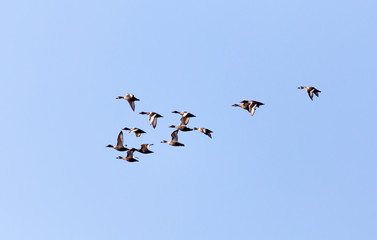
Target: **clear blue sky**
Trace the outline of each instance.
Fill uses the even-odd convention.
[[[1,145],[0,190],[0,238],[9,240],[30,239],[138,239],[171,240],[183,239],[334,240],[377,240],[377,154],[376,101],[377,75],[377,1],[298,1],[161,1],[69,1],[8,1],[0,4],[0,73]],[[139,127],[148,133],[139,138],[125,132],[125,143],[130,147],[143,143],[154,143],[151,155],[136,154],[141,162],[133,164],[116,159],[119,153],[104,146],[116,143],[116,136],[123,127]],[[212,140],[199,132],[179,133],[179,140],[185,144],[185,148],[175,148],[159,142],[164,139],[169,140],[172,130],[166,126],[178,123],[179,117],[172,112],[186,110],[196,115],[188,125],[192,127],[205,127],[214,131]],[[243,99],[254,99],[264,103],[251,118],[246,111],[230,106]],[[133,113],[126,102],[114,98],[131,92],[141,99]],[[147,116],[139,115],[139,111],[154,111],[163,115],[155,129],[148,125]],[[323,92],[311,102],[305,91],[296,89],[302,85],[314,86]]]

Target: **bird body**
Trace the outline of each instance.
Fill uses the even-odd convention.
[[[134,157],[133,156],[133,152],[137,149],[133,148],[127,151],[127,156],[125,157],[118,156],[117,159],[122,159],[129,162],[138,162],[138,160]]]
[[[128,94],[125,96],[119,96],[115,99],[124,99],[128,101],[133,111],[135,110],[135,101],[141,101],[132,94]]]
[[[136,137],[140,137],[142,133],[146,133],[146,132],[138,128],[130,128],[132,129],[128,128],[124,128],[121,130],[129,130],[129,132],[134,132],[136,136]]]
[[[188,131],[192,131],[193,129],[187,127],[186,125],[181,124],[177,126],[173,125],[168,126],[171,128],[175,128],[181,131],[187,132]]]
[[[172,111],[172,113],[177,113],[181,115],[182,116],[180,120],[181,122],[181,124],[186,125],[188,124],[190,118],[192,117],[196,117],[196,116],[188,112],[184,111],[179,112],[177,111]]]
[[[319,93],[322,91],[320,91],[314,87],[309,86],[311,87],[309,87],[301,86],[297,88],[300,89],[305,89],[307,92],[311,100],[313,101],[313,93],[318,97],[319,97]]]
[[[141,153],[146,154],[152,153],[154,152],[149,150],[149,146],[154,145],[152,144],[141,144],[141,148],[139,149],[137,149],[135,150]]]
[[[242,108],[243,109],[248,110],[246,111],[250,112],[251,116],[253,116],[257,107],[259,108],[261,105],[265,105],[263,103],[256,101],[252,100],[254,101],[246,100],[242,100],[240,105],[238,104],[234,104],[231,106],[237,106]]]
[[[149,124],[153,126],[153,128],[155,128],[157,124],[157,118],[159,118],[163,117],[163,116],[157,113],[153,112],[141,112],[138,114],[147,115],[149,116]]]
[[[129,149],[125,147],[127,145],[123,146],[123,132],[121,131],[118,135],[117,141],[117,145],[114,146],[109,144],[110,145],[105,146],[107,147],[111,147],[119,151],[125,151]]]
[[[204,128],[195,128],[194,126],[193,130],[197,130],[203,133],[211,138],[212,138],[211,133],[213,132],[211,130]]]
[[[164,140],[160,142],[165,143],[166,143],[172,146],[183,146],[185,145],[179,142],[178,141],[178,131],[180,130],[175,130],[174,133],[173,131],[171,135],[172,139],[172,140],[168,141]]]

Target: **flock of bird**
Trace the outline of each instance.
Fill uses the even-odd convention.
[[[146,132],[138,128],[126,128],[128,127],[122,129],[118,135],[117,140],[117,144],[114,146],[110,144],[105,147],[113,148],[118,151],[127,151],[127,157],[118,156],[117,159],[122,159],[129,162],[138,162],[137,157],[134,157],[133,155],[135,151],[145,154],[154,153],[148,148],[154,144],[141,144],[141,147],[139,149],[133,148],[129,149],[124,145],[123,136],[123,130],[127,130],[131,133],[135,133],[136,137],[139,137]],[[180,112],[176,111],[172,111],[172,113],[181,114],[180,122],[179,126],[171,125],[168,127],[177,129],[170,134],[172,138],[170,141],[162,140],[161,143],[166,143],[172,146],[184,146],[184,144],[178,141],[178,131],[186,132],[196,130],[203,133],[212,139],[212,131],[206,128],[190,128],[186,126],[191,118],[196,116],[188,112],[182,111]],[[264,103],[257,101],[243,100],[238,104],[234,104],[231,106],[239,107],[249,112],[253,116],[257,107],[258,109]],[[157,119],[163,117],[163,116],[155,112],[141,112],[138,114],[148,115],[149,120],[149,124],[155,129],[157,125]],[[132,110],[135,111],[135,101],[141,101],[132,94],[128,94],[125,96],[120,96],[115,99],[122,99],[127,100]],[[309,87],[301,86],[297,89],[305,89],[307,92],[311,100],[313,100],[313,94],[315,94],[318,98],[320,91],[314,87]]]

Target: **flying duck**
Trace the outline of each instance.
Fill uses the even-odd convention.
[[[182,111],[180,112],[176,111],[172,111],[172,113],[177,113],[181,115],[182,116],[180,120],[181,122],[181,124],[186,125],[188,124],[189,120],[189,118],[193,117],[197,117],[196,116],[188,112]]]
[[[149,116],[149,124],[153,126],[153,128],[155,128],[157,124],[157,118],[164,117],[159,114],[154,112],[140,112],[139,114],[145,115],[145,114]]]
[[[139,149],[137,149],[135,150],[141,153],[146,154],[152,153],[154,152],[149,150],[149,146],[154,145],[152,144],[141,144],[141,148]]]
[[[173,139],[169,141],[163,140],[162,139],[161,143],[167,143],[172,146],[183,146],[185,145],[179,142],[178,141],[178,131],[180,130],[174,130],[176,131],[172,132],[171,136],[172,138]]]
[[[136,136],[137,137],[141,137],[139,136],[143,133],[147,133],[146,132],[138,128],[130,128],[132,129],[128,128],[124,128],[121,130],[129,130],[129,132],[134,132]]]
[[[123,132],[121,131],[118,136],[117,139],[117,145],[114,146],[109,144],[110,145],[105,146],[108,147],[110,147],[115,149],[119,151],[124,151],[128,150],[128,148],[124,147],[128,145],[123,146]]]
[[[178,126],[172,125],[168,126],[171,128],[175,128],[181,131],[185,131],[184,132],[188,131],[192,131],[193,129],[187,127],[186,125],[181,124]]]
[[[322,91],[320,91],[314,87],[309,87],[301,86],[297,88],[300,89],[305,89],[307,92],[311,100],[313,101],[313,93],[318,97],[319,97],[319,93]]]
[[[133,152],[137,149],[133,148],[127,151],[127,156],[125,157],[118,156],[116,159],[122,159],[129,162],[138,162],[138,160],[137,159],[133,157]]]
[[[203,133],[211,138],[212,138],[211,133],[213,132],[211,130],[204,128],[195,128],[194,126],[193,130],[197,130]]]
[[[135,101],[140,101],[140,100],[136,98],[133,94],[128,94],[125,96],[119,96],[115,99],[124,99],[128,101],[133,111],[135,110]]]

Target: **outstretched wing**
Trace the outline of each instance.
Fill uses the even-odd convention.
[[[312,89],[308,91],[308,94],[311,100],[313,100],[313,93],[314,89]]]
[[[180,119],[181,125],[184,124],[182,125],[187,125],[189,123],[189,119],[191,118],[188,117],[183,117]]]
[[[178,142],[178,131],[180,130],[177,130],[173,131],[171,135],[173,143],[174,142]]]
[[[123,146],[123,133],[121,130],[120,132],[117,139],[117,146]]]
[[[153,128],[155,128],[157,124],[157,115],[155,114],[153,114],[149,116],[149,124],[153,126]]]
[[[257,104],[250,104],[249,107],[249,111],[251,115],[252,116],[253,116],[255,111],[256,105]]]
[[[131,149],[127,151],[127,158],[133,158],[133,153],[135,150],[136,149]]]
[[[133,100],[127,100],[129,103],[133,111],[135,110],[135,104]]]

